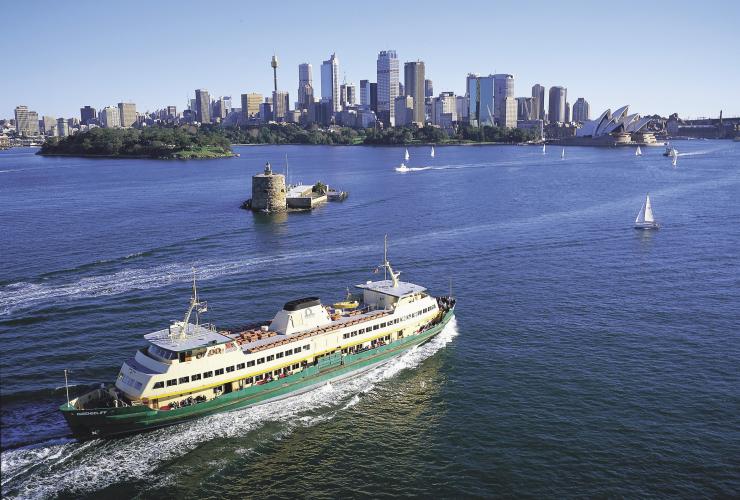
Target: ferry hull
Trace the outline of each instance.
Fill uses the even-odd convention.
[[[353,377],[383,364],[417,346],[428,341],[441,332],[454,315],[454,307],[447,311],[439,322],[423,332],[365,352],[343,356],[339,353],[321,358],[316,366],[311,366],[298,373],[260,385],[255,385],[228,393],[206,402],[172,410],[159,410],[141,406],[79,410],[67,404],[63,404],[60,408],[74,436],[81,439],[116,436],[147,431],[218,413],[226,412],[270,402],[307,392],[330,381],[337,381]]]

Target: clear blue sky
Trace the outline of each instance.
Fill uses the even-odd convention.
[[[237,107],[239,93],[272,91],[270,58],[274,50],[280,60],[279,87],[290,92],[292,103],[296,100],[298,63],[313,63],[315,93],[320,94],[320,63],[335,51],[340,61],[340,71],[353,83],[365,78],[374,81],[377,51],[395,48],[401,62],[422,59],[436,94],[448,90],[463,94],[467,72],[514,74],[516,96],[529,96],[532,84],[566,86],[570,103],[583,96],[591,103],[592,114],[630,103],[632,112],[668,114],[678,112],[682,117],[715,116],[723,108],[726,116],[740,116],[740,1],[580,2],[502,2],[487,0],[450,3],[377,1],[266,2],[138,1],[117,2],[91,1],[55,2],[2,2],[4,45],[0,117],[12,117],[15,105],[24,104],[42,115],[78,117],[81,105],[99,108],[125,100],[136,102],[139,112],[176,104],[179,111],[196,88],[207,88],[212,96],[231,95]]]

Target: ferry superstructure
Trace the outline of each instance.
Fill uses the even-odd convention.
[[[205,311],[205,304],[199,301],[194,281],[191,304],[183,320],[175,322],[168,328],[143,336],[148,343],[123,364],[115,382],[72,399],[60,407],[74,435],[79,438],[120,435],[148,430],[211,414],[267,402],[308,391],[328,381],[352,377],[381,364],[430,339],[441,331],[454,315],[455,300],[450,296],[433,298],[422,286],[400,281],[386,258],[382,266],[389,280],[369,281],[356,287],[362,292],[332,306],[323,305],[316,296],[287,302],[272,320],[233,330],[219,330],[212,325],[189,322],[191,317]]]

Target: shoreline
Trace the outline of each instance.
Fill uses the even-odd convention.
[[[144,155],[104,155],[82,154],[60,153],[43,153],[39,152],[35,155],[42,156],[46,156],[51,157],[55,156],[64,157],[87,158],[120,159],[140,159],[163,160],[203,160],[229,158],[234,158],[239,157],[234,152],[226,155],[212,156],[179,157],[174,156],[162,157],[155,157]]]

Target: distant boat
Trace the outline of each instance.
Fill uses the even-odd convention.
[[[430,156],[433,158],[435,157],[435,150],[433,145],[431,148]]]
[[[668,146],[665,150],[663,154],[663,156],[675,156],[677,153],[676,149],[672,147]]]
[[[405,161],[408,161],[410,159],[410,155],[409,154],[408,149],[405,149],[405,153],[404,157]]]
[[[561,152],[561,159],[565,160],[565,148],[563,148]]]
[[[410,169],[402,162],[400,166],[395,168],[396,171],[404,173],[409,171]]]
[[[636,150],[635,152],[635,156],[642,156],[642,154],[640,146],[638,145]]]
[[[649,194],[647,194],[646,199],[641,208],[635,220],[634,229],[659,229],[659,224],[655,221],[654,216],[651,205]]]
[[[672,160],[672,166],[676,167],[677,165],[677,159],[678,155],[676,151],[676,154],[673,155]]]
[[[546,144],[543,143],[542,150],[542,154],[546,154]]]

